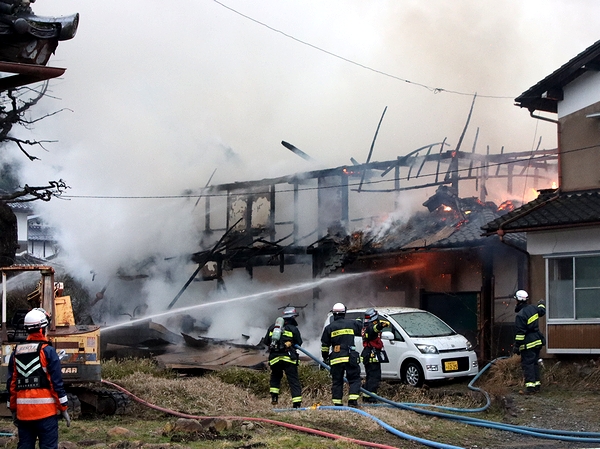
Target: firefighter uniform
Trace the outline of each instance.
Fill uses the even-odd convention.
[[[267,331],[263,341],[269,348],[269,364],[271,369],[270,384],[270,391],[273,405],[277,403],[283,374],[285,373],[291,393],[293,407],[298,409],[301,405],[302,397],[302,388],[298,372],[299,356],[294,345],[302,346],[302,338],[295,319],[296,313],[294,308],[293,312],[286,309],[283,316],[284,322],[281,331],[281,337],[277,343],[272,340],[274,331],[276,324],[271,325]]]
[[[375,315],[375,319],[370,322],[366,322],[362,330],[363,346],[363,350],[361,354],[361,358],[365,369],[365,382],[364,387],[366,390],[376,394],[381,381],[381,363],[388,360],[383,349],[384,346],[381,337],[381,333],[385,327],[389,327],[389,322],[378,319],[378,315]],[[375,402],[375,399],[363,393],[363,402]],[[364,320],[368,320],[367,315]]]
[[[538,362],[541,349],[545,344],[545,340],[543,335],[539,329],[539,317],[545,316],[546,310],[544,302],[540,301],[537,305],[528,304],[525,302],[519,302],[515,309],[516,314],[515,323],[516,332],[515,337],[514,352],[521,355],[521,364],[527,393],[532,393],[540,390],[541,382]]]
[[[58,415],[67,410],[67,397],[63,384],[60,361],[56,352],[41,331],[30,333],[26,341],[17,345],[11,356],[8,368],[7,389],[9,393],[9,408],[16,420],[19,438],[18,449],[33,449],[38,438],[40,449],[56,449],[58,445]]]
[[[343,396],[344,372],[349,384],[348,406],[357,406],[360,395],[361,382],[360,377],[360,356],[355,347],[354,336],[361,336],[362,326],[360,321],[345,319],[345,314],[338,314],[334,313],[332,322],[324,328],[321,339],[321,349],[323,361],[330,365],[330,372],[332,379],[332,404],[339,406],[343,405]]]

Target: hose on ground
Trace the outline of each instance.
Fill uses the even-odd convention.
[[[442,449],[464,449],[460,447],[425,439],[405,433],[391,426],[380,419],[360,409],[352,407],[340,406],[318,406],[313,409],[321,410],[348,411],[363,415],[374,421],[387,431],[392,434],[401,438],[419,443],[430,447]],[[287,411],[310,410],[314,408],[300,408],[298,409],[286,409],[274,410],[277,411]]]
[[[214,417],[193,415],[179,412],[156,405],[142,399],[117,384],[103,379],[101,382],[126,394],[139,403],[152,409],[175,416],[190,419],[194,419],[198,420],[205,419],[219,419],[235,421],[246,421],[259,422],[288,428],[294,430],[327,438],[331,439],[344,441],[356,444],[361,446],[382,449],[397,449],[393,446],[385,445],[351,438],[302,426],[265,418],[230,416],[216,416]]]
[[[596,432],[580,432],[564,430],[544,429],[500,423],[471,417],[439,412],[423,409],[408,403],[395,402],[387,399],[361,388],[361,392],[379,401],[394,407],[418,413],[441,418],[453,420],[466,424],[512,432],[524,435],[541,438],[555,440],[576,442],[595,443],[600,442],[600,433]],[[331,368],[307,351],[296,345],[295,347],[301,351],[327,370]],[[486,369],[499,359],[495,359],[486,366]],[[470,384],[479,377],[477,375]],[[489,396],[486,392],[486,397],[489,401]],[[460,409],[455,409],[458,411],[465,411]],[[424,405],[428,407],[433,407],[430,405]]]

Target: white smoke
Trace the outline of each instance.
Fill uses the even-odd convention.
[[[384,73],[377,73],[279,34],[212,2],[185,0],[173,3],[142,0],[89,2],[69,0],[40,0],[32,6],[36,14],[50,16],[81,13],[81,22],[75,39],[60,44],[49,65],[68,68],[62,79],[51,81],[51,95],[39,104],[38,115],[66,108],[64,112],[36,123],[32,137],[58,141],[37,154],[43,160],[24,164],[21,178],[32,185],[62,178],[71,186],[69,199],[35,204],[37,211],[56,229],[66,268],[96,292],[123,267],[134,267],[151,257],[155,264],[148,281],[136,291],[154,312],[165,308],[195,269],[183,256],[201,250],[198,222],[203,212],[193,198],[176,198],[185,191],[199,192],[216,168],[212,184],[279,176],[321,168],[365,161],[383,108],[388,108],[375,144],[372,160],[391,160],[418,147],[445,139],[454,148],[462,131],[474,92],[479,94],[464,145],[474,140],[475,129],[480,128],[478,153],[488,145],[493,153],[530,150],[542,135],[545,149],[556,147],[555,126],[535,121],[512,104],[514,98],[596,40],[595,22],[600,6],[573,0],[499,2],[475,0],[458,3],[437,0],[372,3],[357,1],[226,1],[228,6],[310,44]],[[384,205],[365,195],[365,216],[387,217],[372,223],[382,234],[393,221],[404,220],[427,198],[412,192]],[[256,288],[272,289],[270,282],[250,282],[246,275],[228,278],[228,296]],[[193,288],[180,301],[189,305],[217,293],[213,282]],[[279,143],[285,139],[321,162],[314,164],[299,158]],[[246,314],[244,318],[263,327],[270,320]],[[138,301],[119,295],[126,307],[130,312]],[[313,228],[317,217],[301,216],[306,228]],[[115,297],[116,281],[106,291]],[[444,89],[435,93],[418,84]],[[99,276],[93,283],[91,271]]]

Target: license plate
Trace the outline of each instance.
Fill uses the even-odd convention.
[[[456,361],[445,361],[444,364],[445,371],[457,371],[458,369],[458,362]]]

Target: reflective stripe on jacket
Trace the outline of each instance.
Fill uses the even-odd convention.
[[[516,330],[515,339],[515,345],[521,351],[543,346],[545,342],[543,334],[539,331],[539,317],[545,316],[545,304],[536,305],[527,304],[518,310],[515,320],[515,326]]]
[[[384,328],[378,321],[369,323],[362,329],[363,349],[361,356],[363,363],[379,363],[378,353],[383,349],[384,345],[380,335]]]
[[[25,421],[38,420],[58,414],[63,410],[67,410],[67,396],[63,385],[60,362],[54,348],[47,343],[40,332],[29,336],[27,341],[18,345],[11,356],[8,368],[7,389],[10,393],[9,408],[17,411],[17,419]],[[17,388],[17,381],[20,376],[22,383],[24,373],[35,374],[40,371],[45,378],[39,383],[39,387],[24,387]],[[39,362],[40,369],[24,370],[22,366],[17,367],[18,362],[24,361],[24,365],[30,364],[33,359],[33,365]],[[38,356],[32,354],[33,347]]]
[[[299,364],[299,357],[295,347],[296,345],[301,346],[303,341],[299,330],[295,324],[295,320],[291,319],[285,319],[279,343],[275,348],[269,348],[269,366],[281,361],[295,364]],[[268,329],[263,341],[265,345],[270,346],[275,325],[274,323]],[[286,342],[288,343],[288,347],[286,347]]]
[[[333,365],[340,363],[346,363],[350,361],[350,352],[356,350],[354,343],[354,336],[361,336],[362,326],[360,322],[356,320],[352,320],[334,316],[334,321],[327,325],[323,331],[321,339],[321,351],[324,359],[329,358],[330,364]],[[330,354],[329,350],[330,346],[332,350]]]

